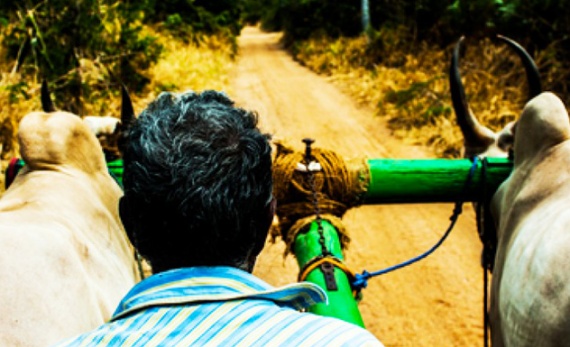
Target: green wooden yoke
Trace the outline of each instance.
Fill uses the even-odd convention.
[[[465,182],[472,163],[469,159],[368,159],[367,164],[369,170],[368,189],[364,196],[364,204],[424,203],[455,202],[462,193]],[[485,181],[489,194],[493,193],[512,170],[512,162],[506,158],[487,158],[487,165],[485,177]],[[465,195],[460,198],[464,201],[476,201],[480,193],[483,177],[482,171],[483,163],[480,161],[472,183]],[[109,170],[122,184],[123,166],[122,159],[107,163]]]
[[[113,161],[107,162],[107,165],[109,172],[117,182],[122,189],[123,185],[123,163],[122,159],[118,159]]]
[[[454,202],[461,197],[461,201],[470,202],[475,201],[480,197],[483,178],[488,194],[493,194],[501,183],[507,178],[512,169],[512,161],[506,158],[487,158],[486,172],[483,176],[483,161],[479,161],[472,183],[465,193],[463,191],[466,179],[472,164],[470,159],[415,159],[411,160],[397,159],[371,159],[367,161],[370,175],[368,189],[364,196],[364,204],[422,203]]]

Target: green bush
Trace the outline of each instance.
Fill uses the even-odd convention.
[[[199,0],[86,0],[79,1],[58,0],[0,0],[0,24],[2,31],[0,37],[4,55],[1,59],[15,62],[22,77],[21,81],[47,79],[57,100],[65,100],[63,107],[72,112],[83,114],[83,102],[93,103],[119,91],[117,82],[124,82],[131,91],[141,91],[149,81],[145,71],[158,60],[162,47],[144,27],[149,25],[167,30],[175,40],[202,42],[201,35],[220,35],[233,42],[234,54],[237,50],[236,38],[242,28],[241,17],[243,1],[219,0],[215,1]],[[14,96],[25,95],[26,87],[14,86]]]
[[[558,47],[565,52],[570,52],[570,0],[555,1],[551,0],[445,0],[404,0],[400,1],[384,0],[369,0],[371,24],[374,30],[406,28],[406,37],[411,42],[427,41],[445,47],[462,35],[480,38],[493,36],[498,33],[504,34],[520,41],[527,47],[542,49],[555,42],[559,42]],[[244,0],[244,18],[260,20],[264,28],[283,30],[289,43],[322,34],[332,37],[357,35],[362,32],[361,15],[361,0],[340,0],[336,1],[316,0]]]
[[[243,6],[243,1],[221,0],[214,1],[204,0],[146,0],[146,21],[153,23],[164,23],[167,29],[176,31],[185,26],[184,31],[195,33],[214,34],[227,33],[229,37],[235,38],[240,32],[242,27],[241,20]]]
[[[82,114],[82,100],[91,100],[95,95],[100,98],[105,97],[113,90],[118,90],[116,82],[121,81],[133,90],[141,90],[148,81],[143,72],[158,59],[161,48],[152,37],[142,34],[143,7],[138,4],[114,0],[85,0],[78,2],[72,2],[65,0],[27,0],[25,1],[4,1],[0,3],[0,10],[6,17],[7,24],[5,28],[2,43],[6,49],[3,60],[16,61],[24,80],[28,78],[47,79],[58,100],[65,100],[65,108],[70,111]],[[97,68],[98,74],[85,76],[86,65]],[[113,88],[109,88],[110,82],[115,84]]]

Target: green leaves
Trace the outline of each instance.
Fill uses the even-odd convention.
[[[27,0],[15,5],[4,7],[5,15],[9,18],[2,43],[7,49],[4,59],[11,60],[17,59],[20,63],[23,80],[32,78],[39,79],[47,79],[58,100],[66,100],[65,108],[71,112],[81,113],[83,101],[96,97],[104,97],[111,84],[121,81],[134,90],[141,89],[144,80],[141,75],[148,66],[157,60],[160,47],[157,43],[142,34],[141,10],[136,6],[130,6],[128,2],[113,0],[85,0],[78,2],[72,2],[65,0]],[[109,77],[105,80],[90,80],[83,70],[81,61],[91,61]],[[30,49],[23,49],[23,43],[30,41]]]

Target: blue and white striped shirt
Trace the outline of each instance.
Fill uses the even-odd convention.
[[[274,288],[248,273],[232,267],[195,267],[173,270],[151,276],[135,286],[120,303],[111,320],[95,330],[62,342],[58,346],[213,346],[383,346],[372,334],[357,326],[334,318],[324,317],[298,311],[320,302],[326,302],[326,293],[314,284],[305,282]]]

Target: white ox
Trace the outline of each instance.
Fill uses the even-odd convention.
[[[0,346],[47,346],[60,340],[94,328],[107,320],[120,300],[139,279],[132,249],[118,215],[118,201],[123,192],[108,173],[101,146],[84,122],[77,116],[63,112],[44,113],[36,112],[23,117],[19,130],[21,154],[26,164],[0,200],[0,244],[2,248],[0,259]]]
[[[491,209],[497,228],[498,243],[492,280],[490,317],[493,346],[532,347],[570,346],[570,215],[567,210],[570,205],[570,120],[563,103],[552,93],[542,93],[527,104],[516,126],[514,145],[514,170],[492,198]]]
[[[496,249],[491,287],[490,319],[492,347],[541,347],[570,346],[570,215],[566,212],[570,204],[570,123],[568,113],[559,98],[550,93],[541,93],[540,82],[535,64],[527,53],[513,41],[508,42],[521,57],[527,73],[530,98],[519,119],[501,131],[496,133],[478,123],[467,106],[458,68],[458,59],[461,39],[453,53],[450,79],[455,111],[465,140],[465,153],[469,155],[496,156],[506,157],[510,153],[514,159],[514,167],[511,174],[494,195],[490,203],[490,212],[496,235]]]

